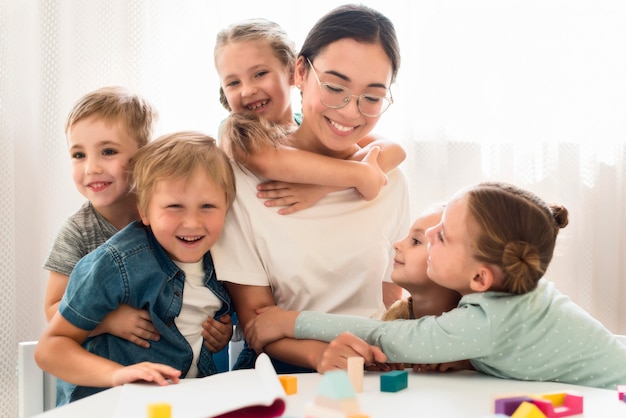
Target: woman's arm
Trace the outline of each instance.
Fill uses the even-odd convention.
[[[238,317],[239,323],[243,330],[247,341],[250,343],[248,336],[248,324],[253,322],[257,315],[257,310],[263,307],[271,306],[275,306],[272,293],[269,287],[265,286],[258,286],[242,285],[228,282],[224,282],[226,288],[231,298]],[[320,341],[308,340],[297,340],[286,338],[276,340],[271,344],[267,345],[264,350],[270,355],[285,362],[302,367],[319,370],[320,364],[324,351],[329,344]]]

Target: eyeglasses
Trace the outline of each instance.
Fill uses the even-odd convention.
[[[352,97],[356,97],[357,101],[357,106],[361,114],[368,117],[375,117],[379,116],[385,112],[393,102],[393,96],[386,97],[369,94],[354,95],[349,89],[344,86],[338,84],[326,82],[321,82],[313,65],[307,56],[308,62],[318,83],[320,90],[320,99],[321,103],[330,108],[336,109],[344,107],[351,101]]]

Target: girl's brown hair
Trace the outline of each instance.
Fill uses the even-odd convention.
[[[473,238],[475,251],[474,256],[479,261],[498,266],[503,273],[502,290],[515,294],[527,293],[535,288],[539,279],[544,275],[552,258],[558,232],[568,224],[568,212],[565,207],[558,205],[549,205],[533,193],[508,184],[487,182],[468,189],[468,209],[471,217],[476,221],[478,228]]]

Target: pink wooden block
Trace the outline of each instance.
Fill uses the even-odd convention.
[[[577,392],[566,392],[562,393],[553,393],[540,395],[532,401],[547,418],[557,418],[566,417],[583,413],[583,395]]]

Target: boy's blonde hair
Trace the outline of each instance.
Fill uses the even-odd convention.
[[[86,94],[75,103],[66,120],[65,131],[66,135],[76,123],[91,116],[95,116],[109,122],[122,122],[128,133],[137,143],[139,147],[146,145],[151,138],[154,124],[158,116],[156,109],[146,100],[122,87],[115,86],[101,88]]]
[[[220,49],[232,42],[258,41],[262,40],[267,42],[276,57],[285,67],[289,69],[290,75],[293,76],[297,55],[295,44],[288,36],[285,30],[278,24],[269,20],[261,18],[249,19],[234,23],[221,30],[217,35],[214,51],[214,59],[217,58]],[[219,93],[220,97],[220,102],[227,111],[232,111],[226,99],[223,89],[220,87]]]
[[[137,197],[137,203],[140,210],[146,213],[152,194],[157,183],[165,179],[187,179],[198,168],[202,168],[213,181],[224,190],[228,209],[234,200],[236,191],[234,173],[225,152],[218,147],[215,139],[200,132],[184,131],[163,135],[138,150],[130,160],[129,169],[132,173],[133,187]]]

